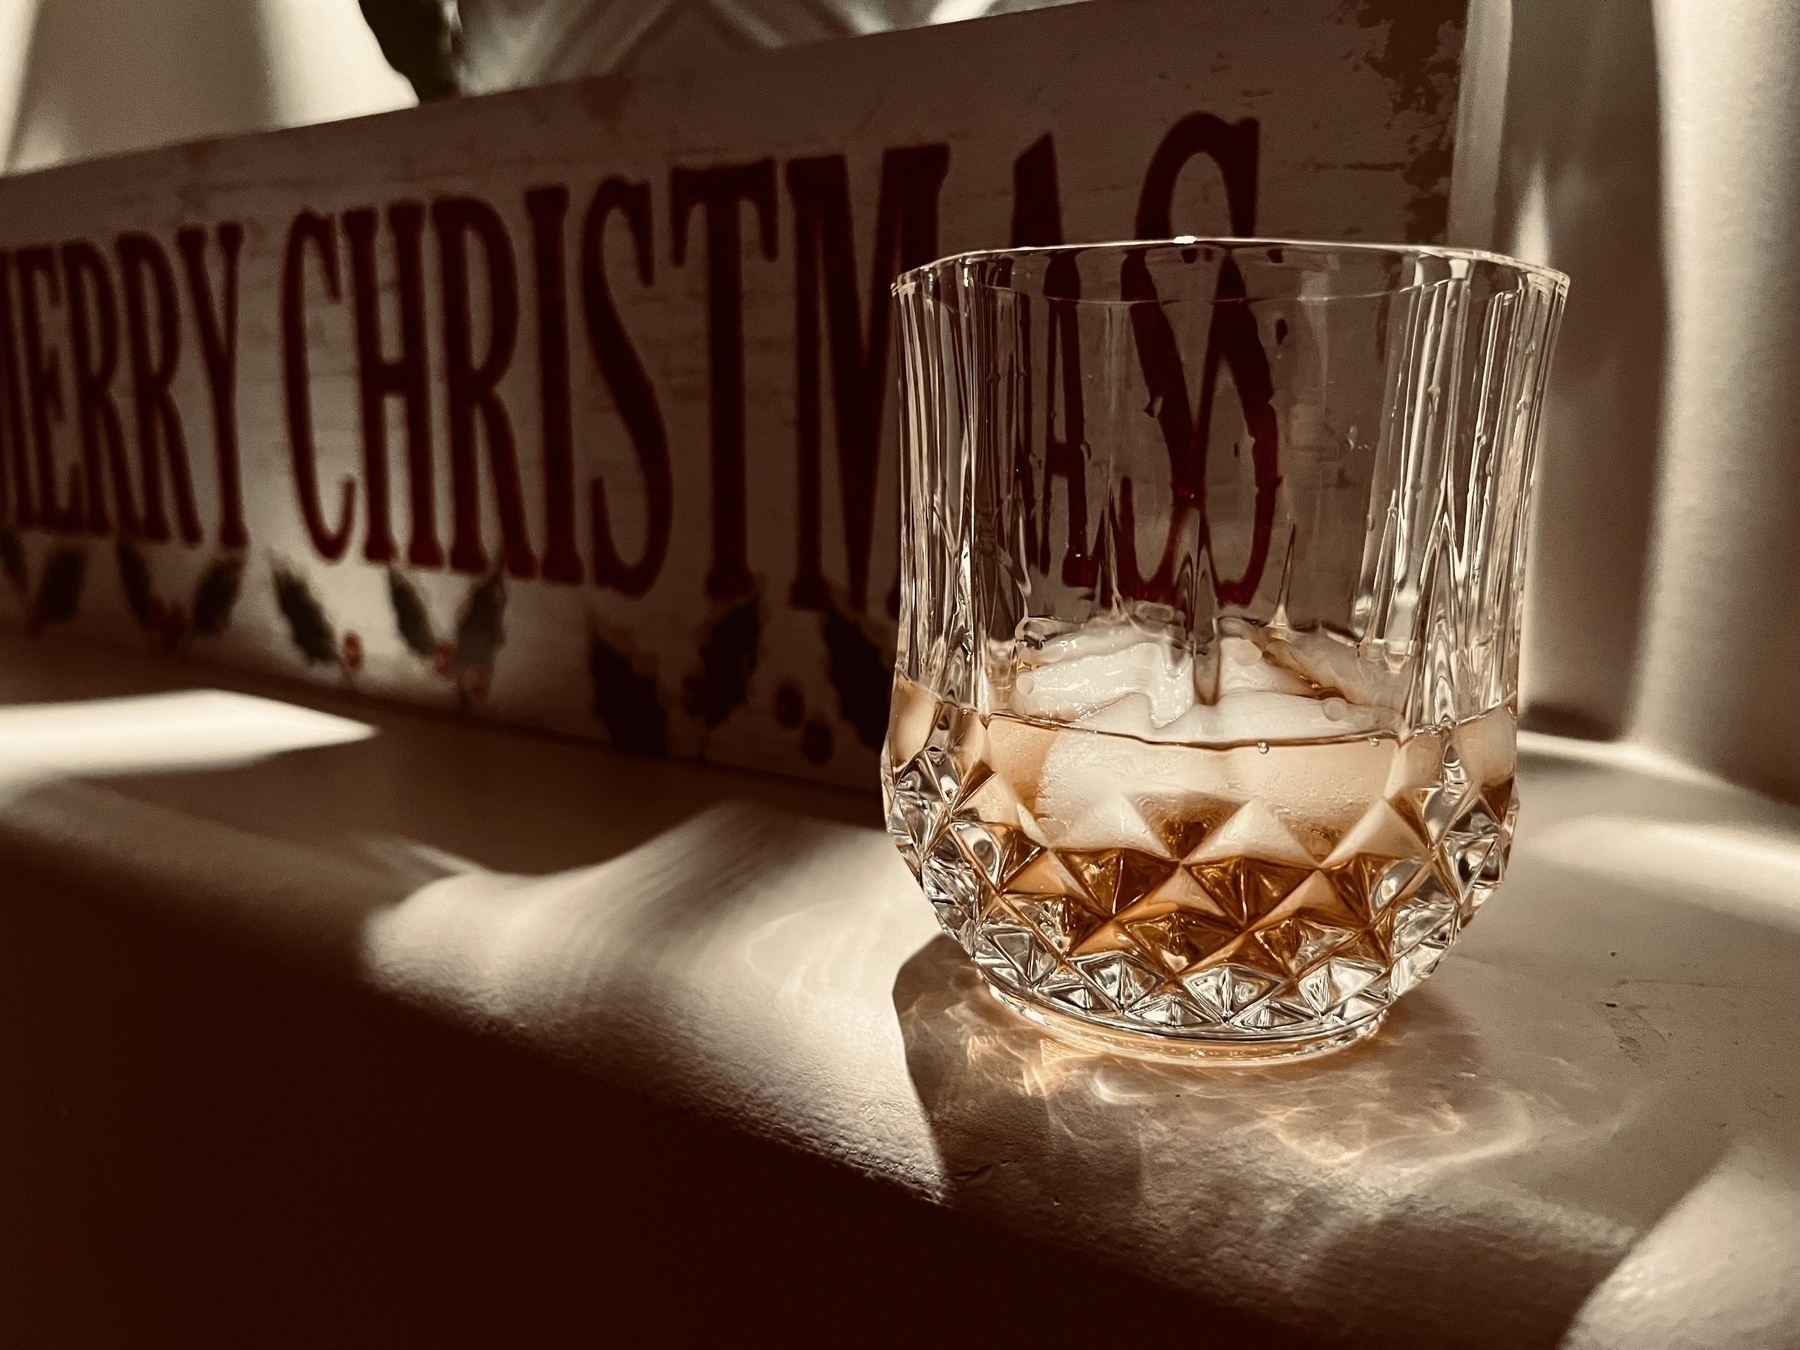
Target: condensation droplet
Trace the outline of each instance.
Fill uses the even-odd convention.
[[[1257,746],[1259,753],[1265,754],[1269,753],[1270,747],[1267,741],[1258,741]]]

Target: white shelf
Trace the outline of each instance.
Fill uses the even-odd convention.
[[[109,777],[90,755],[66,778],[42,755],[5,785],[8,713],[0,713],[0,886],[7,909],[118,907],[259,950],[418,1009],[477,1041],[498,1038],[581,1075],[845,1167],[937,1205],[1161,1284],[1198,1310],[1243,1314],[1300,1338],[1412,1345],[1578,1346],[1793,1345],[1800,1311],[1800,811],[1623,755],[1531,737],[1522,766],[1523,827],[1503,894],[1373,1043],[1311,1066],[1195,1072],[1088,1056],[1047,1040],[984,997],[874,822],[873,798],[668,763],[342,700],[307,700],[331,717],[293,720],[323,742],[245,763],[242,703],[217,768],[197,735],[179,771]],[[148,693],[198,672],[0,637],[0,699],[18,704]],[[880,1272],[929,1302],[938,1273],[923,1252],[916,1268]],[[770,1236],[738,1232],[708,1242],[757,1246]]]

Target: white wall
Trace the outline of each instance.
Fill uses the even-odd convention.
[[[0,146],[7,171],[20,171],[179,141],[351,116],[412,105],[416,101],[407,82],[387,67],[353,0],[0,0]]]
[[[1663,237],[1664,190],[1660,150],[1658,55],[1650,0],[1511,0],[1510,36],[1503,136],[1500,143],[1494,246],[1571,274],[1571,292],[1544,419],[1522,677],[1529,718],[1543,729],[1610,738],[1628,727],[1644,612],[1645,564],[1654,514],[1668,320]],[[1504,24],[1492,36],[1507,40]]]
[[[1528,716],[1546,729],[1631,737],[1730,778],[1800,800],[1800,159],[1800,5],[1787,0],[1481,0],[1511,13],[1510,67],[1494,239],[1497,246],[1568,271],[1573,283],[1545,423],[1523,677]]]
[[[1656,33],[1661,56],[1664,265],[1670,284],[1665,420],[1648,617],[1633,725],[1638,736],[1728,775],[1790,798],[1800,798],[1800,7],[1791,0],[1655,0]]]

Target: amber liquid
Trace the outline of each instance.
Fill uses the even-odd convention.
[[[1500,880],[1514,813],[1514,720],[1509,708],[1403,739],[1390,733],[1299,741],[1208,746],[1153,741],[972,710],[943,700],[902,678],[897,685],[886,772],[891,827],[944,924],[998,985],[1024,1000],[1117,1028],[1228,1036],[1306,1035],[1378,1016],[1389,1000],[1422,978]]]

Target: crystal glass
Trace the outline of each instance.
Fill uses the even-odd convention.
[[[1518,808],[1514,779],[1520,608],[1538,413],[1568,279],[1547,269],[1465,249],[1180,238],[1171,242],[971,253],[906,273],[894,286],[902,351],[902,614],[883,782],[889,829],[941,921],[1004,1001],[1056,1031],[1142,1053],[1260,1060],[1323,1053],[1371,1034],[1394,999],[1421,983],[1501,881]]]

